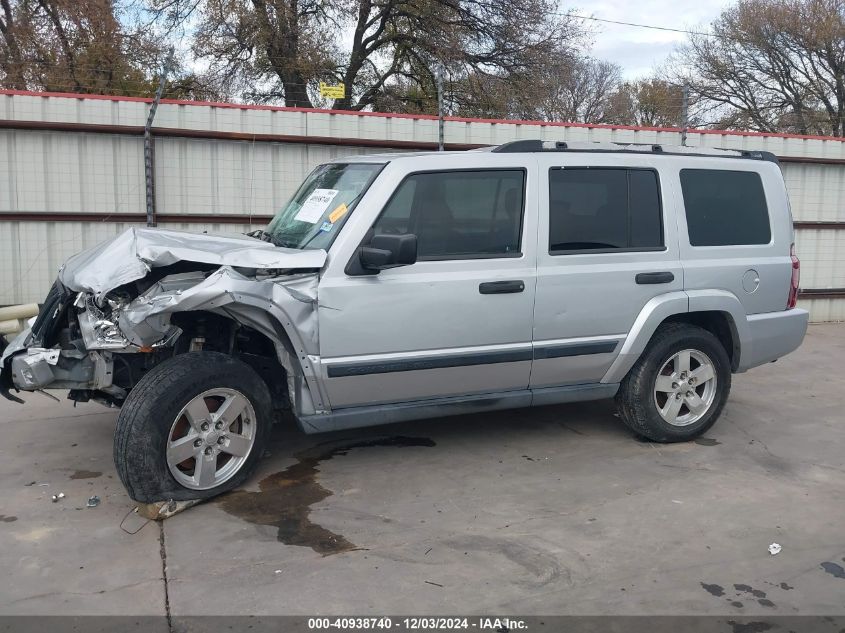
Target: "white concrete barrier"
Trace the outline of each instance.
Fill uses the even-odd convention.
[[[0,335],[13,335],[23,330],[26,326],[26,321],[32,317],[37,316],[39,308],[37,304],[33,303],[29,304],[9,306],[0,308]]]
[[[0,307],[0,322],[6,322],[10,320],[22,320],[30,318],[37,315],[39,309],[37,303],[29,303],[31,304],[15,305],[4,307]]]
[[[5,320],[0,322],[0,335],[6,335],[15,334],[23,329],[23,325],[21,321],[17,320]]]

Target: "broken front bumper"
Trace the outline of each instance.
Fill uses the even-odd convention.
[[[5,345],[0,358],[0,394],[10,400],[21,403],[22,399],[14,395],[12,391],[36,391],[47,388],[52,389],[88,389],[108,392],[118,388],[112,386],[113,360],[111,353],[104,351],[89,351],[67,350],[54,348],[26,347],[31,331],[27,329],[16,336],[12,341]]]
[[[10,393],[14,387],[11,378],[11,369],[7,370],[5,365],[6,351],[9,347],[7,340],[0,334],[0,363],[0,395],[10,400],[21,403],[24,401]]]

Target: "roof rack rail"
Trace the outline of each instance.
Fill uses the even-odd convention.
[[[704,147],[670,146],[655,144],[588,142],[575,143],[560,141],[543,141],[539,139],[525,139],[505,143],[490,149],[494,153],[570,152],[625,153],[656,154],[681,156],[740,158],[769,161],[777,164],[778,160],[772,152],[747,150],[738,150]]]
[[[529,140],[520,140],[508,142],[494,147],[491,151],[494,153],[513,153],[536,152],[543,151],[543,144],[541,140],[537,139],[533,139]]]

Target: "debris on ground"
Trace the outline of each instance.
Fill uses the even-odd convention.
[[[49,399],[53,400],[56,402],[62,402],[59,398],[52,394],[42,389],[35,390],[36,393],[39,393],[43,395]]]
[[[52,502],[55,503],[64,498],[65,494],[61,492],[56,494],[52,495]]]
[[[129,510],[120,522],[119,526],[121,530],[130,535],[136,534],[152,520],[148,519],[144,519],[139,525],[130,529],[126,527],[127,520],[131,516],[138,516],[138,508],[136,507]]]
[[[99,496],[94,495],[90,497],[89,498],[87,502],[87,507],[91,508],[96,507],[100,504],[101,500],[100,500]]]
[[[773,543],[769,545],[768,549],[771,555],[776,555],[781,552],[782,548],[783,547],[779,544],[777,543]]]
[[[162,520],[198,504],[202,500],[196,500],[178,501],[171,499],[166,501],[162,501],[144,504],[140,504],[137,508],[137,513],[141,516],[153,520]]]

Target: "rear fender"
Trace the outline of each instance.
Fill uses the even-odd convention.
[[[728,314],[734,348],[732,364],[734,371],[743,372],[743,356],[748,357],[751,352],[752,339],[747,315],[745,309],[740,301],[733,293],[722,290],[711,289],[705,290],[686,291],[690,298],[690,312],[716,311]]]
[[[714,289],[712,290],[680,291],[669,293],[655,297],[644,306],[624,342],[619,354],[600,382],[607,383],[618,383],[623,379],[643,352],[660,324],[673,315],[707,311],[725,312],[731,317],[738,342],[738,350],[741,354],[750,340],[745,311],[737,297],[730,292]]]
[[[657,296],[648,301],[637,317],[623,344],[617,357],[602,379],[601,383],[620,383],[642,353],[659,325],[667,318],[675,314],[688,312],[689,306],[689,298],[686,292],[677,291]]]

